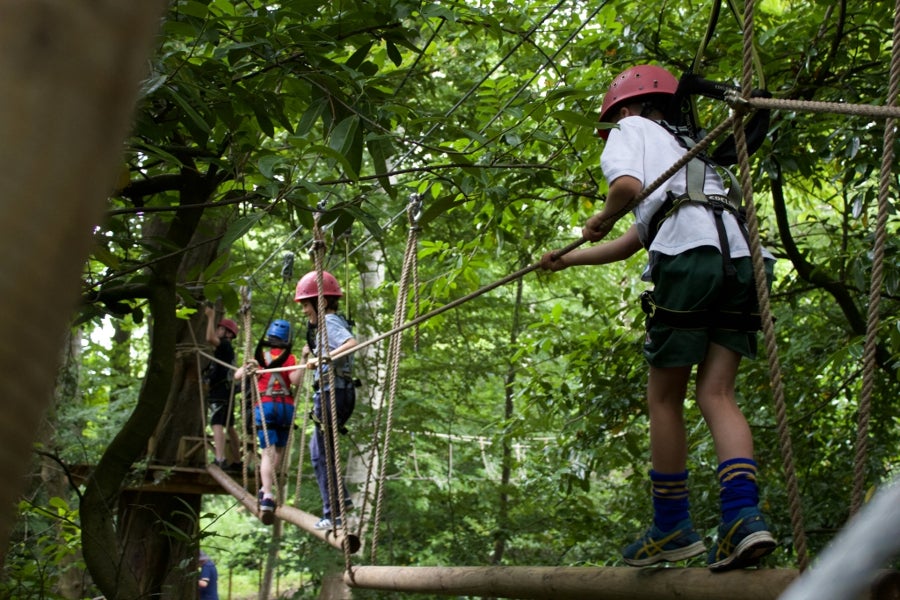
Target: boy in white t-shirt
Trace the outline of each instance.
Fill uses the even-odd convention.
[[[647,399],[650,424],[651,469],[650,474],[655,520],[643,536],[622,550],[625,563],[635,566],[688,559],[706,550],[690,519],[687,482],[687,446],[683,407],[693,366],[697,365],[696,400],[713,438],[718,458],[722,520],[717,539],[707,558],[710,570],[722,571],[754,565],[777,546],[757,506],[759,500],[751,430],[735,399],[735,382],[741,356],[754,357],[759,320],[749,247],[738,212],[731,206],[717,170],[703,163],[702,194],[710,200],[679,202],[689,190],[687,168],[677,173],[634,208],[635,222],[620,238],[557,256],[555,251],[542,256],[541,268],[554,271],[577,265],[598,265],[626,259],[646,247],[650,262],[642,278],[652,281],[655,288],[642,299],[648,316],[644,355],[649,364]],[[582,235],[590,242],[602,240],[635,197],[688,151],[663,122],[675,98],[678,82],[665,68],[642,64],[617,75],[603,101],[600,121],[617,124],[616,128],[601,130],[600,136],[607,140],[600,163],[610,189],[603,209],[586,221]],[[767,253],[768,282],[771,286],[772,256]]]

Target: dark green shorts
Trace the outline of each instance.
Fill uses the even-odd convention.
[[[657,306],[680,312],[715,310],[726,312],[743,312],[749,305],[754,312],[757,306],[756,292],[753,284],[752,261],[749,257],[731,259],[737,272],[733,279],[725,279],[722,257],[716,248],[705,246],[674,256],[661,255],[650,273],[654,284],[653,299]],[[755,358],[757,351],[757,333],[711,328],[677,329],[659,322],[648,322],[643,354],[650,365],[661,368],[694,365],[704,360],[710,343],[716,343],[749,358]],[[766,260],[767,287],[771,289],[774,261]]]

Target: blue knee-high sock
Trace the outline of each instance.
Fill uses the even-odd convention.
[[[736,518],[740,510],[747,507],[757,507],[759,500],[759,496],[756,478],[757,472],[757,464],[751,458],[734,458],[721,463],[718,468],[717,473],[720,484],[720,500],[722,516],[725,523],[730,523]]]
[[[654,514],[654,524],[662,531],[667,532],[672,530],[683,520],[689,518],[689,503],[687,483],[688,471],[672,474],[661,473],[651,470],[650,474]]]

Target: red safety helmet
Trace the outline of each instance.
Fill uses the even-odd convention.
[[[296,288],[295,301],[298,302],[304,300],[318,297],[317,273],[313,271],[306,274],[299,280]],[[322,295],[341,297],[343,294],[340,286],[336,278],[330,273],[323,271],[322,274],[323,288]]]
[[[224,318],[218,322],[218,326],[225,328],[227,331],[231,332],[234,337],[238,337],[238,327],[236,323],[230,319]]]
[[[603,100],[599,118],[599,122],[608,122],[609,115],[623,103],[627,100],[632,100],[647,95],[661,94],[674,95],[678,88],[678,80],[668,71],[664,68],[652,65],[639,65],[630,68],[618,75],[612,82]],[[609,129],[599,129],[598,136],[606,140],[609,134]]]

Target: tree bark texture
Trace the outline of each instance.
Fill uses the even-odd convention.
[[[22,491],[33,439],[42,414],[50,402],[59,353],[78,294],[81,268],[90,248],[93,226],[99,221],[107,194],[112,188],[139,87],[154,36],[165,5],[161,0],[136,2],[126,0],[5,0],[0,1],[0,78],[4,90],[0,98],[0,210],[0,296],[4,305],[0,313],[0,363],[5,372],[0,379],[0,405],[7,418],[0,421],[0,467],[7,485],[0,486],[0,540],[5,553],[16,500]],[[21,360],[22,349],[27,347],[30,360]]]

